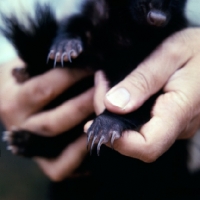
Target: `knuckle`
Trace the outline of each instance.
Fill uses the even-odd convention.
[[[162,51],[166,52],[166,53],[172,62],[176,62],[180,60],[182,60],[182,55],[188,55],[190,48],[188,46],[188,42],[186,42],[183,36],[184,35],[183,33],[181,37],[180,34],[180,33],[172,35],[170,38],[169,38],[165,41],[167,42],[162,43],[161,48]]]
[[[160,88],[163,84],[163,77],[161,73],[157,70],[158,69],[153,67],[152,68],[151,63],[149,63],[146,59],[141,65],[141,69],[145,72],[143,76],[147,86],[147,90],[152,90],[152,92],[154,92],[158,90],[158,88]]]
[[[197,127],[197,129],[189,130],[189,131],[185,129],[186,130],[182,131],[179,137],[181,139],[190,139],[191,138],[197,133],[198,129]]]
[[[129,82],[128,83],[130,84],[130,88],[134,87],[138,89],[139,91],[143,93],[147,93],[150,89],[150,84],[148,79],[145,74],[141,72],[138,70],[137,70],[133,72],[128,76],[129,80],[128,78]]]
[[[156,161],[160,155],[159,154],[160,151],[155,147],[155,145],[148,143],[147,143],[144,148],[143,154],[142,155],[141,160],[147,163],[151,163]]]
[[[187,124],[186,125],[186,126],[183,130],[179,136],[180,139],[187,139],[191,138],[198,132],[200,119],[199,117],[200,117],[199,115],[198,117],[196,117]]]
[[[76,107],[77,111],[77,113],[80,113],[82,117],[83,116],[89,116],[87,115],[92,114],[93,110],[93,107],[91,106],[87,107],[89,106],[86,104],[82,104],[84,105],[77,105],[77,109]]]
[[[63,175],[58,171],[60,170],[56,170],[54,167],[50,167],[50,169],[49,167],[47,171],[45,171],[45,172],[48,177],[53,181],[58,182],[63,180],[64,179]]]
[[[52,87],[36,87],[35,91],[33,92],[39,96],[47,98],[51,98],[53,96],[53,92],[51,88]]]
[[[40,117],[38,118],[33,118],[33,121],[29,121],[29,125],[30,127],[30,123],[32,127],[35,124],[37,124],[37,126],[34,126],[34,132],[37,132],[48,137],[52,137],[58,135],[58,128],[59,126],[56,119],[57,119],[57,116],[56,116],[50,112],[51,113],[45,113],[44,115],[40,115]],[[28,124],[26,124],[26,128],[30,128],[28,127]]]
[[[30,90],[30,88],[28,91],[28,89],[24,92],[27,94],[23,94],[28,96],[30,97],[33,97],[36,101],[40,101],[44,100],[44,101],[49,99],[53,99],[55,95],[53,90],[52,87],[48,87],[44,86],[37,84],[39,85],[37,85]]]
[[[192,113],[194,113],[192,108],[192,104],[190,104],[190,101],[188,97],[184,93],[180,91],[176,91],[176,97],[174,94],[174,98],[177,98],[172,102],[174,102],[176,107],[177,107],[176,116],[180,117],[179,118],[179,119],[186,119],[184,120],[189,121],[192,117]]]
[[[44,133],[46,133],[44,134],[50,137],[56,136],[57,134],[54,129],[55,129],[53,123],[50,122],[50,120],[46,120],[40,125],[40,129],[39,132]]]
[[[166,44],[165,44],[163,48],[164,48],[166,52],[168,52],[169,55],[168,55],[170,59],[170,60],[175,61],[179,59],[180,57],[180,49],[183,48],[179,46],[181,45],[173,45],[172,43],[168,43]]]

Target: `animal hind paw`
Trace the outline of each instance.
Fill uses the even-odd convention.
[[[90,151],[91,153],[94,147],[96,143],[97,146],[97,154],[100,155],[100,149],[101,145],[106,143],[110,142],[112,147],[115,140],[121,137],[123,131],[126,130],[124,122],[117,118],[111,115],[108,115],[103,113],[96,118],[95,118],[92,124],[88,130],[87,132],[88,138],[87,144],[88,148],[90,145]]]
[[[30,135],[29,132],[23,131],[14,130],[10,131],[5,131],[3,132],[3,136],[2,140],[5,142],[7,142],[7,149],[11,151],[14,154],[24,156],[26,155],[26,151],[29,139],[30,139]]]
[[[81,40],[79,39],[72,39],[60,38],[58,37],[54,42],[51,48],[50,49],[47,59],[47,64],[49,60],[50,59],[54,60],[54,67],[56,67],[57,62],[60,62],[63,68],[64,65],[64,62],[72,62],[72,59],[74,59],[80,55],[83,50],[83,46]]]

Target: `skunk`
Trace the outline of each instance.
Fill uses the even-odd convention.
[[[23,78],[26,73],[32,77],[42,73],[54,67],[80,67],[88,70],[88,68],[94,71],[101,69],[105,72],[111,87],[119,82],[134,69],[166,38],[172,34],[190,25],[200,25],[193,20],[195,13],[191,14],[188,9],[194,8],[194,1],[180,0],[63,0],[59,0],[55,1],[51,0],[20,0],[12,2],[10,0],[0,2],[0,40],[1,44],[0,48],[5,52],[5,56],[0,56],[0,61],[4,62],[13,58],[18,55],[27,64],[25,72],[19,68],[14,70],[13,73],[19,81],[24,81]],[[143,184],[148,188],[152,188],[151,185],[152,180],[142,183],[140,179],[142,176],[146,180],[145,175],[154,175],[156,181],[158,186],[161,180],[158,175],[163,175],[163,170],[170,173],[177,173],[178,178],[187,174],[186,168],[180,172],[174,172],[173,166],[169,166],[175,158],[173,154],[177,152],[181,161],[185,160],[181,153],[185,153],[186,141],[181,141],[182,145],[176,145],[167,153],[150,166],[134,159],[130,159],[102,146],[101,151],[102,156],[98,159],[94,158],[95,162],[92,161],[93,171],[98,180],[107,177],[106,190],[112,185],[116,195],[121,188],[127,188],[131,187],[131,192],[135,186],[141,188]],[[97,144],[97,154],[99,155],[101,145],[108,142],[113,144],[114,140],[121,137],[123,131],[128,130],[136,129],[145,123],[150,119],[150,115],[151,109],[157,97],[163,91],[160,91],[149,99],[137,110],[129,114],[123,115],[114,114],[106,110],[94,119],[93,123],[88,131],[88,143],[92,152],[94,144]],[[72,130],[53,138],[47,138],[36,135],[26,130],[13,131],[8,140],[8,144],[15,147],[16,153],[22,155],[30,157],[35,156],[54,157],[58,155],[66,145],[78,137],[81,133],[82,124]],[[63,101],[72,97],[92,86],[92,80],[85,80],[79,83],[49,105],[45,109],[57,105]],[[120,199],[132,199],[131,194],[127,191],[126,198],[122,195]],[[106,199],[105,196],[109,196],[105,191],[100,191],[106,195],[100,199]],[[116,196],[109,199],[116,199],[120,196]],[[141,172],[137,177],[137,170]],[[135,179],[136,184],[131,183]],[[166,178],[163,182],[167,183]]]
[[[79,66],[87,68],[89,66],[92,70],[103,69],[110,83],[111,87],[120,81],[134,69],[143,60],[168,36],[173,33],[182,29],[187,26],[187,22],[183,12],[186,1],[174,0],[153,0],[149,1],[133,0],[127,0],[123,1],[119,0],[89,0],[63,1],[53,2],[55,1],[30,1],[31,12],[29,15],[25,1],[20,1],[8,6],[6,2],[2,2],[1,23],[2,36],[5,41],[9,40],[19,55],[27,64],[26,71],[31,77],[42,73],[50,68],[49,64],[52,63],[52,67],[59,65],[64,66],[66,64],[71,67]],[[140,108],[136,111],[125,115],[118,115],[105,110],[101,115],[97,116],[88,131],[88,144],[92,138],[91,147],[92,151],[94,143],[97,143],[97,153],[99,153],[101,145],[110,141],[113,145],[114,140],[120,137],[123,131],[136,128],[148,121],[150,118],[150,112],[158,93],[151,98]],[[60,17],[59,14],[63,12],[61,8],[65,7],[67,13]],[[20,72],[15,70],[15,75],[19,76]],[[53,60],[53,63],[48,61]]]

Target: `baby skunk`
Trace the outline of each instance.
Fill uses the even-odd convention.
[[[41,1],[33,0],[28,3],[24,0],[21,0],[9,5],[6,1],[1,2],[1,40],[11,43],[11,47],[17,52],[27,65],[26,70],[31,77],[42,73],[53,67],[59,66],[88,68],[88,65],[92,70],[103,69],[110,83],[111,88],[127,75],[163,41],[169,35],[186,27],[187,23],[184,13],[186,0],[148,0],[144,1],[140,0],[77,0],[73,1],[65,0],[60,0],[56,2],[48,0]],[[97,116],[88,131],[88,145],[92,139],[91,146],[92,151],[93,145],[97,143],[97,152],[99,155],[100,147],[103,143],[111,142],[112,145],[114,140],[120,137],[123,131],[131,129],[135,129],[146,122],[150,119],[150,112],[158,93],[151,98],[140,108],[136,111],[125,115],[118,115],[105,110],[101,115]],[[16,68],[13,72],[20,82],[22,71]],[[12,137],[20,137],[18,130]],[[68,96],[72,93],[68,91]],[[53,60],[53,63],[48,61]]]
[[[190,9],[195,7],[196,0],[76,0],[28,0],[21,0],[15,1],[0,1],[0,11],[1,15],[0,22],[0,50],[5,54],[0,56],[1,62],[9,60],[18,55],[27,63],[26,72],[19,68],[12,71],[19,81],[24,81],[26,73],[31,77],[45,72],[53,67],[61,66],[66,67],[80,67],[86,69],[90,68],[95,71],[101,69],[105,71],[111,87],[118,83],[152,52],[164,39],[173,33],[186,27],[189,22],[195,26],[195,13],[191,14]],[[188,172],[186,166],[186,141],[177,141],[172,148],[152,164],[146,164],[138,160],[123,156],[102,145],[100,158],[93,153],[87,169],[92,170],[92,179],[96,180],[85,189],[89,191],[88,197],[84,197],[84,192],[76,198],[82,190],[77,188],[76,182],[67,183],[63,193],[59,191],[61,195],[54,199],[91,199],[161,199],[180,198],[176,192],[181,188],[187,188],[190,183],[188,179]],[[156,98],[160,94],[156,94],[146,102],[135,112],[125,115],[118,115],[105,110],[101,115],[97,116],[88,131],[88,144],[91,144],[91,150],[96,142],[98,155],[102,143],[111,142],[120,137],[123,131],[137,128],[150,119],[150,112]],[[72,141],[79,136],[84,123],[67,132],[53,138],[40,137],[25,130],[14,131],[5,137],[12,147],[15,153],[26,156],[34,156],[55,157]],[[89,88],[92,84],[90,80],[83,80],[49,105],[45,109],[51,108]],[[75,188],[72,197],[66,192],[66,187],[71,188],[74,184]],[[60,198],[65,192],[67,197]],[[88,182],[87,178],[81,188]]]

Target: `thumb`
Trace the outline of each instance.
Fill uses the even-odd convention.
[[[139,107],[152,95],[159,91],[164,86],[167,81],[177,69],[181,68],[189,59],[191,55],[190,48],[186,48],[183,40],[180,35],[176,34],[177,35],[172,36],[165,41],[148,57],[133,71],[123,80],[111,89],[106,95],[104,102],[107,109],[111,111],[119,114],[123,114],[131,112],[135,110]]]

